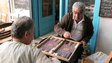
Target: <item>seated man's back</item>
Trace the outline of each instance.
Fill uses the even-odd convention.
[[[51,60],[47,59],[47,57],[43,54],[40,52],[41,51],[36,48],[34,48],[28,45],[24,45],[23,43],[17,42],[6,42],[0,45],[0,63],[50,63]]]

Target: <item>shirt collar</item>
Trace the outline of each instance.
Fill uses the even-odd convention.
[[[82,21],[81,19],[78,23],[80,23],[84,21],[85,20],[83,15]],[[76,22],[74,19],[73,20]]]

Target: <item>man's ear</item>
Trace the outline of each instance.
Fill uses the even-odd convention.
[[[29,33],[28,32],[27,30],[24,35],[25,38],[27,38]]]

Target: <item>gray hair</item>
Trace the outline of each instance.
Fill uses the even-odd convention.
[[[25,34],[25,32],[30,30],[34,24],[32,19],[29,17],[24,16],[17,19],[17,20],[13,22],[12,26],[11,35],[14,37],[18,38],[22,38]]]
[[[80,8],[83,14],[84,12],[85,14],[85,4],[81,2],[75,2],[72,7],[72,12],[74,8],[75,7]]]

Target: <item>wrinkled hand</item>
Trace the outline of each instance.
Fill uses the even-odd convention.
[[[71,38],[71,34],[69,32],[65,32],[63,35],[64,38]]]
[[[56,58],[53,57],[51,60],[54,62],[52,63],[61,63],[61,61],[60,61]]]
[[[88,44],[84,41],[79,42],[83,45],[83,47],[84,49],[87,45]]]

